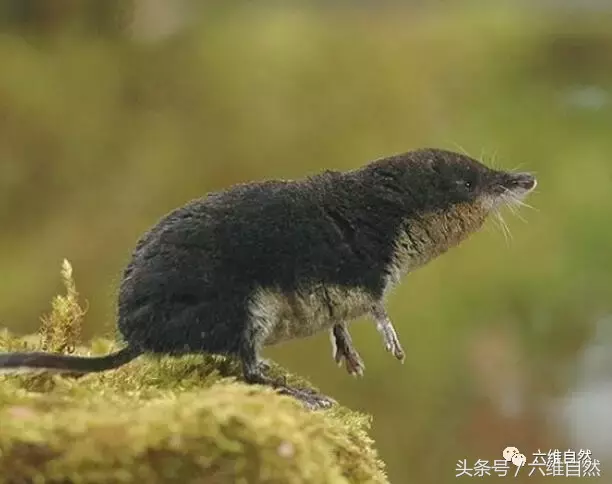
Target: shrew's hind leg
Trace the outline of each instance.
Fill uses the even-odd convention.
[[[239,351],[239,355],[242,365],[244,378],[247,383],[264,385],[272,387],[276,389],[278,393],[292,396],[303,403],[308,408],[314,410],[328,408],[332,406],[335,402],[333,399],[309,390],[295,388],[291,387],[284,382],[277,381],[265,374],[265,362],[258,357],[259,350],[262,340],[265,335],[259,333],[257,330],[253,331],[253,327],[258,328],[262,326],[254,325],[243,334]]]

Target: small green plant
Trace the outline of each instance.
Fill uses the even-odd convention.
[[[58,295],[54,297],[50,314],[41,317],[41,325],[39,330],[40,338],[40,348],[44,351],[67,353],[72,353],[80,342],[82,323],[87,310],[81,307],[78,300],[79,296],[73,276],[72,264],[65,258],[62,264],[61,275],[62,281],[66,289],[66,295]]]

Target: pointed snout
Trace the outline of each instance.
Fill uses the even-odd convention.
[[[537,180],[532,174],[528,173],[517,173],[509,176],[505,187],[511,190],[520,189],[528,192],[533,190],[537,185]]]

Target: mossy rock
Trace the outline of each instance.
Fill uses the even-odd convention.
[[[239,382],[239,365],[233,359],[211,356],[187,356],[180,358],[142,357],[116,370],[76,378],[46,373],[0,376],[0,483],[159,482],[209,483],[339,483],[387,483],[383,466],[368,435],[369,417],[339,406],[323,411],[309,411],[298,401],[267,388]],[[72,340],[78,333],[76,329],[84,312],[77,310],[76,290],[64,297],[60,296],[54,302],[52,315],[44,319],[40,335],[27,338],[15,338],[6,333],[0,336],[0,351],[47,349],[67,348],[80,354],[102,354],[113,350],[113,342],[106,340],[94,341],[90,347],[76,346]],[[305,381],[286,374],[289,384],[310,387]],[[272,373],[283,373],[273,364]]]

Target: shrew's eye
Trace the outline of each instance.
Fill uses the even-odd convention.
[[[470,181],[461,179],[456,182],[459,188],[470,190],[472,187],[472,182]]]

